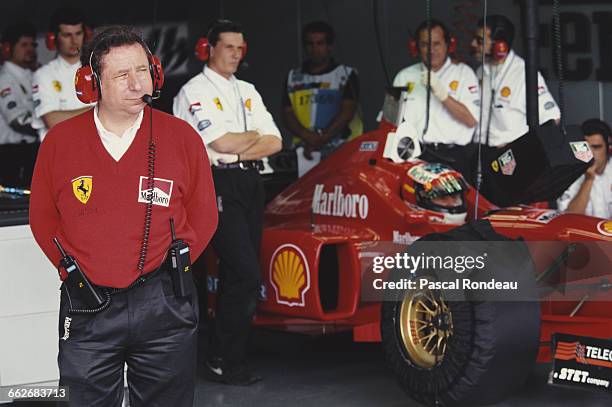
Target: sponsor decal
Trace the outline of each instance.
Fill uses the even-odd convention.
[[[191,115],[195,115],[196,112],[201,110],[202,108],[202,106],[200,102],[196,102],[189,105],[189,113],[190,111]]]
[[[57,92],[61,92],[62,88],[62,86],[60,82],[56,80],[53,80],[52,83],[53,87]]]
[[[612,341],[604,339],[577,336],[565,334],[554,334],[553,339],[554,348],[553,365],[549,383],[558,385],[580,387],[587,389],[597,389],[609,392],[611,388],[612,376]]]
[[[502,174],[511,176],[514,172],[516,167],[516,162],[513,155],[512,150],[510,149],[500,156],[498,159]]]
[[[544,108],[545,110],[549,110],[555,107],[555,103],[551,101],[544,103]]]
[[[218,110],[223,111],[223,107],[219,98],[217,97],[213,99],[213,101],[215,104]]]
[[[497,161],[493,161],[492,163],[491,161],[491,166],[494,172],[499,172],[499,165]]]
[[[410,93],[414,90],[415,84],[414,82],[407,82],[406,85],[406,89],[407,93]]]
[[[247,98],[249,99],[246,99],[245,103],[244,103],[246,108],[250,113],[252,108],[252,103],[251,98]]]
[[[450,82],[449,87],[452,91],[456,91],[458,87],[459,83],[457,80],[454,80]]]
[[[511,90],[508,86],[504,86],[501,90],[500,94],[501,94],[502,97],[507,98],[511,95]]]
[[[210,127],[211,123],[212,125],[211,121],[206,119],[199,122],[198,121],[197,127],[199,131],[202,131],[209,127]]]
[[[544,86],[540,85],[539,87],[538,85],[538,96],[542,95],[542,94],[546,93],[546,88]]]
[[[333,191],[324,192],[325,184],[316,184],[314,191],[312,205],[313,213],[323,215],[338,217],[367,219],[369,209],[369,202],[367,196],[363,194],[352,194],[343,192],[343,187],[338,185],[333,186]]]
[[[612,236],[612,220],[604,220],[599,222],[597,226],[597,230],[603,235],[608,236]]]
[[[548,223],[559,215],[561,213],[555,210],[546,210],[541,213],[537,214],[537,215],[534,220],[537,222],[541,223],[546,224]]]
[[[588,163],[593,157],[593,155],[588,142],[584,141],[580,141],[576,142],[569,142],[570,146],[574,155],[578,160]]]
[[[217,204],[218,212],[223,212],[223,200],[221,195],[220,195],[218,196],[217,197]]]
[[[480,100],[474,100],[473,103],[474,105],[479,106],[480,106]]]
[[[405,245],[409,245],[411,244],[418,239],[418,237],[412,236],[409,232],[401,233],[400,231],[394,230],[393,233],[393,243]]]
[[[310,278],[308,264],[305,256],[299,247],[292,244],[284,244],[276,249],[271,259],[269,272],[270,278],[270,282],[275,291],[276,302],[291,307],[296,306],[305,307],[305,293],[310,289]]]
[[[472,94],[478,93],[477,92],[478,90],[478,86],[474,85],[470,86],[468,86],[468,91]]]
[[[168,207],[171,198],[173,186],[173,181],[154,177],[153,190],[148,189],[148,177],[144,176],[140,176],[139,184],[138,203],[148,203],[149,199],[151,199],[154,205]]]
[[[365,142],[362,142],[360,146],[359,151],[364,152],[372,152],[377,150],[378,146],[378,142],[376,141],[369,141]]]
[[[37,84],[35,85],[33,85],[32,88],[32,93],[38,93],[39,89],[39,85]]]
[[[443,167],[439,164],[431,163],[426,163],[428,164],[414,166],[407,171],[407,175],[415,181],[422,184],[426,184],[430,183],[436,179],[442,174],[450,172],[449,170]]]
[[[91,195],[93,187],[93,181],[92,176],[81,176],[71,180],[72,188],[73,192],[75,196],[81,203],[86,204],[88,201]]]
[[[69,317],[67,316],[65,317],[64,326],[64,335],[60,339],[65,341],[69,339],[70,333],[70,327],[72,319],[72,318]]]
[[[41,103],[41,100],[39,99],[34,99],[34,107],[38,107]]]
[[[11,89],[10,87],[6,87],[0,91],[0,97],[4,98],[5,97],[11,94]]]
[[[7,109],[10,110],[16,107],[17,105],[18,104],[14,101],[10,101],[7,105]]]

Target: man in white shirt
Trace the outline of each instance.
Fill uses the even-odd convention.
[[[608,125],[599,119],[589,119],[582,124],[582,130],[593,154],[594,162],[581,177],[576,180],[562,195],[557,202],[559,210],[589,215],[607,219],[612,219],[612,163],[609,159],[609,138],[612,133]]]
[[[34,101],[36,119],[33,124],[34,128],[38,129],[41,140],[43,139],[48,130],[56,124],[67,119],[76,116],[92,107],[79,101],[76,95],[74,85],[76,71],[80,66],[80,53],[84,43],[85,30],[83,17],[77,10],[69,8],[61,8],[56,11],[51,21],[51,30],[55,35],[56,47],[58,51],[57,57],[39,69],[34,75],[32,90]]]
[[[244,367],[247,341],[262,279],[258,260],[263,221],[264,198],[263,185],[257,169],[262,165],[261,159],[277,152],[282,148],[281,134],[254,86],[234,76],[246,50],[246,44],[239,24],[226,20],[220,20],[213,23],[207,34],[209,61],[202,71],[183,86],[174,100],[174,114],[190,123],[203,139],[212,164],[219,216],[219,224],[212,241],[214,249],[220,260],[219,271],[219,288],[216,300],[216,316],[207,357],[207,377],[211,380],[232,385],[249,385],[262,379]]]
[[[496,148],[503,147],[528,132],[526,108],[525,61],[511,49],[515,30],[510,20],[504,16],[498,15],[487,16],[485,28],[483,19],[479,20],[477,29],[471,45],[476,59],[482,61],[483,52],[485,56],[484,75],[482,66],[477,70],[478,77],[482,79],[483,92],[482,133],[479,141],[486,146]],[[541,74],[538,71],[539,119],[540,125],[550,120],[560,121],[560,111]]]
[[[465,64],[453,62],[449,56],[450,34],[444,24],[437,20],[431,20],[431,64],[428,64],[428,52],[429,34],[427,22],[420,23],[416,31],[421,62],[403,69],[395,77],[393,85],[407,89],[402,92],[403,104],[402,119],[411,123],[422,133],[420,141],[425,145],[425,153],[420,157],[427,161],[441,161],[455,168],[469,181],[471,177],[470,167],[471,151],[470,145],[477,122],[479,107],[479,89],[477,79],[471,68]],[[429,114],[427,118],[427,99],[428,65],[432,65],[430,78],[431,94],[429,108]]]
[[[34,108],[31,90],[32,86],[32,71],[29,69],[37,64],[36,41],[36,29],[32,24],[23,22],[8,28],[4,33],[2,42],[10,49],[8,58],[0,70],[0,144],[32,143],[38,140],[38,134],[32,127]]]

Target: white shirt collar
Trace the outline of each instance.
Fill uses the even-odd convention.
[[[98,116],[98,105],[96,105],[94,109],[94,122],[99,135],[104,146],[111,156],[118,162],[120,159],[130,146],[134,139],[142,123],[144,108],[140,113],[132,126],[125,130],[125,131],[121,137],[105,129]]]
[[[4,64],[4,68],[21,82],[31,82],[33,75],[32,71],[26,68],[23,68],[15,64],[10,61],[6,61]]]
[[[505,72],[506,70],[510,68],[510,66],[514,60],[515,54],[514,52],[511,48],[507,56],[502,65],[500,65],[496,66],[495,72],[496,72],[498,76],[501,72]],[[484,71],[486,75],[489,75],[491,71],[491,65],[490,63],[486,63],[484,67]]]
[[[204,75],[212,81],[218,86],[234,86],[236,79],[234,75],[231,75],[229,79],[226,78],[218,73],[212,69],[205,65],[203,69]]]
[[[61,67],[65,69],[74,69],[74,70],[78,69],[81,65],[79,60],[73,64],[71,64],[65,59],[60,55],[58,54],[56,58]]]

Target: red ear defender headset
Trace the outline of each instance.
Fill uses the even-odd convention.
[[[48,31],[45,36],[45,42],[47,49],[53,51],[57,50],[57,34],[52,31]],[[90,42],[93,38],[93,29],[83,24],[84,39],[84,43]]]
[[[408,41],[408,49],[411,57],[416,59],[419,55],[418,41],[412,36]],[[449,34],[447,43],[448,47],[447,53],[450,55],[455,55],[457,48],[457,39],[451,34]]]
[[[209,60],[210,54],[210,48],[213,46],[209,43],[208,39],[211,35],[212,31],[216,28],[214,24],[209,30],[206,36],[200,37],[196,43],[194,51],[197,60],[205,62]],[[243,47],[242,51],[241,60],[245,59],[247,52],[247,44],[246,39],[243,43]],[[221,22],[223,20],[219,20],[217,23]]]
[[[7,41],[5,41],[0,44],[0,60],[2,61],[6,61],[11,58],[12,49],[11,44]]]
[[[83,103],[87,104],[96,103],[100,98],[100,79],[97,73],[92,66],[92,61],[95,50],[95,46],[89,57],[89,64],[78,69],[75,75],[75,88],[78,99]],[[153,99],[159,98],[159,94],[164,82],[164,75],[162,65],[158,57],[152,54],[147,45],[143,42],[140,43],[147,52],[149,64],[149,69],[153,83]]]
[[[501,60],[503,59],[508,55],[510,48],[507,42],[503,40],[494,40],[492,46],[491,54],[493,59],[497,60]]]

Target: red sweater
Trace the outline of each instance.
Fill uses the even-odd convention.
[[[36,241],[53,264],[58,265],[61,256],[51,239],[56,236],[67,252],[75,257],[91,281],[102,286],[122,288],[133,282],[139,274],[137,269],[144,227],[147,180],[147,157],[150,123],[150,109],[146,108],[142,123],[131,145],[118,162],[114,160],[104,147],[95,127],[92,110],[54,126],[47,135],[39,150],[33,177],[30,204],[30,225]],[[209,163],[202,140],[188,123],[154,109],[153,122],[153,136],[156,148],[154,201],[148,251],[143,273],[151,272],[162,263],[171,241],[169,218],[174,218],[177,237],[189,243],[192,263],[200,255],[210,240],[217,226],[217,213],[214,188]]]

